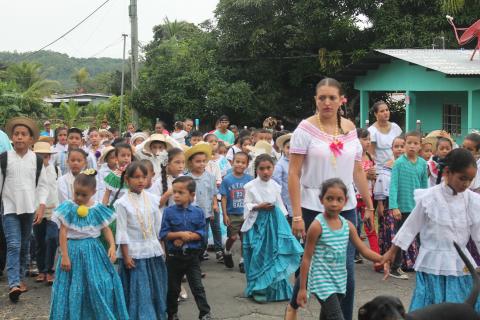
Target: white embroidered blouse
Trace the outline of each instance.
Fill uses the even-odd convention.
[[[135,259],[143,259],[161,256],[165,254],[158,238],[162,221],[162,213],[159,208],[159,204],[160,198],[148,192],[144,191],[139,194],[133,193],[129,191],[114,203],[115,211],[117,216],[116,229],[116,244],[127,244],[129,255]],[[117,256],[122,257],[120,245],[117,251]]]
[[[458,244],[474,266],[476,265],[466,246],[471,236],[477,247],[480,247],[480,195],[469,190],[454,195],[452,189],[444,183],[428,189],[419,189],[415,191],[416,206],[407,219],[392,242],[403,250],[407,250],[409,246],[413,241],[416,235],[420,233],[421,243],[419,253],[415,265],[415,270],[436,275],[453,276],[461,276],[465,275],[464,269],[465,265],[453,246],[453,240]]]

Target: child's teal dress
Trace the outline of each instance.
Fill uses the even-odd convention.
[[[59,257],[56,272],[56,279],[54,283],[51,297],[50,319],[55,320],[62,319],[95,320],[106,319],[111,320],[128,318],[121,281],[103,246],[98,238],[102,229],[110,224],[115,218],[114,212],[102,204],[97,204],[89,208],[88,216],[80,217],[77,213],[78,205],[68,199],[56,209],[52,218],[60,228],[62,224],[68,228],[68,252],[71,263],[71,270],[67,272],[61,269],[62,256]]]

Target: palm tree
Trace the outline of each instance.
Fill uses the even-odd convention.
[[[2,73],[2,78],[9,82],[15,82],[18,88],[24,92],[28,97],[41,98],[50,94],[59,87],[59,83],[56,81],[45,79],[46,78],[42,71],[42,67],[41,64],[30,62],[20,62],[22,63],[12,64]]]
[[[71,100],[67,103],[62,102],[60,106],[61,112],[62,112],[64,121],[67,126],[68,127],[72,127],[78,122],[80,114],[82,110],[82,109],[75,101]]]
[[[80,92],[85,92],[85,85],[90,76],[89,72],[88,71],[85,67],[83,67],[79,69],[75,69],[75,71],[72,76],[72,78],[76,81],[77,85],[77,91]]]
[[[445,13],[453,14],[458,12],[465,8],[466,6],[469,2],[473,3],[474,2],[478,3],[480,1],[478,0],[442,0],[442,8]]]

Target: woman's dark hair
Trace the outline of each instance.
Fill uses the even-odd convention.
[[[315,91],[316,93],[320,87],[327,86],[334,87],[338,89],[339,96],[343,95],[343,89],[341,83],[336,80],[335,79],[326,77],[319,82],[317,83]],[[341,134],[344,134],[344,131],[341,125],[341,117],[342,119],[341,112],[341,108],[339,107],[337,111],[337,125]]]
[[[162,189],[162,194],[163,194],[168,190],[167,171],[166,165],[161,165],[161,169]],[[179,148],[171,148],[167,153],[168,160],[167,161],[169,164],[178,154],[182,154],[183,150]]]
[[[85,161],[87,161],[88,155],[83,149],[79,148],[73,148],[75,149],[70,149],[68,152],[67,160],[69,158],[71,154],[77,152],[75,153],[79,153],[84,157]]]
[[[327,180],[322,183],[321,190],[320,199],[323,199],[328,190],[328,189],[336,187],[337,188],[341,188],[346,198],[348,194],[348,190],[345,184],[341,179],[337,178],[332,178]]]
[[[475,143],[476,152],[477,151],[479,151],[480,147],[480,134],[474,133],[470,133],[463,139],[465,140],[469,140]]]
[[[360,139],[362,139],[366,138],[370,136],[370,132],[367,129],[363,128],[358,128],[356,129],[357,133],[357,137]]]
[[[145,176],[148,175],[148,169],[146,164],[141,161],[132,161],[127,167],[122,175],[126,178],[130,178],[133,176],[137,169],[141,171]]]
[[[118,145],[123,144],[128,144],[126,143],[127,139],[125,138],[120,137],[115,139],[114,139],[111,145],[115,147]]]
[[[186,183],[187,189],[190,193],[191,193],[195,192],[196,188],[196,184],[193,178],[189,176],[182,176],[177,178],[172,182],[172,186],[173,185],[177,183]]]
[[[380,100],[376,102],[375,102],[372,107],[371,110],[374,114],[378,113],[380,106],[385,105],[386,105],[388,109],[388,107],[387,103],[384,101]]]
[[[257,177],[257,169],[260,164],[261,163],[267,161],[274,165],[274,161],[272,157],[270,155],[266,154],[261,154],[257,156],[254,163],[255,177]]]
[[[97,171],[92,169],[93,170],[88,170],[89,174],[83,173],[85,172],[80,172],[75,178],[74,182],[74,186],[76,184],[94,189],[96,189],[96,176],[98,172]]]
[[[444,160],[445,167],[447,167],[451,173],[457,173],[462,172],[468,168],[471,167],[477,168],[476,160],[472,154],[467,149],[457,148],[448,153]]]
[[[438,150],[438,148],[441,142],[445,142],[449,144],[451,148],[453,148],[453,144],[451,140],[447,138],[443,137],[438,137],[437,139],[436,146],[436,150]]]

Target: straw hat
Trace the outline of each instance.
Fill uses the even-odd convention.
[[[272,145],[268,142],[263,140],[259,140],[251,150],[253,151],[255,157],[259,155],[264,154],[272,155],[272,151],[273,149]]]
[[[439,138],[441,137],[449,139],[453,144],[454,141],[449,133],[443,130],[433,130],[435,131],[431,131],[426,137],[427,138]]]
[[[283,149],[285,142],[291,140],[292,134],[293,133],[287,133],[289,134],[285,134],[277,138],[276,143],[277,146],[280,150]]]
[[[33,147],[33,152],[41,154],[52,154],[57,153],[51,150],[51,146],[48,142],[38,141],[40,142],[36,142]]]
[[[134,143],[136,139],[141,138],[144,140],[142,141],[146,141],[148,138],[147,134],[143,132],[135,132],[130,138],[130,144],[134,145],[132,144]]]
[[[152,143],[156,141],[165,143],[166,145],[166,149],[169,150],[172,148],[172,144],[170,140],[163,134],[152,134],[148,140],[144,145],[144,147],[143,147],[145,151],[151,154],[152,153],[150,148],[151,144]]]
[[[46,142],[50,144],[53,144],[54,140],[54,138],[49,136],[40,136],[38,140],[40,142]]]
[[[116,149],[112,146],[107,146],[103,148],[101,155],[98,160],[100,164],[101,163],[104,163],[106,158],[110,152],[114,151]]]
[[[194,155],[199,153],[203,153],[207,155],[207,161],[210,161],[212,154],[213,150],[210,144],[205,142],[199,142],[194,146],[188,149],[184,152],[185,156],[185,160],[188,162],[190,158]]]
[[[33,141],[37,141],[39,137],[39,130],[37,125],[34,120],[31,119],[26,117],[16,117],[11,119],[10,119],[7,123],[5,127],[6,132],[10,138],[11,140],[13,133],[13,129],[18,125],[22,125],[30,129],[33,134]]]

